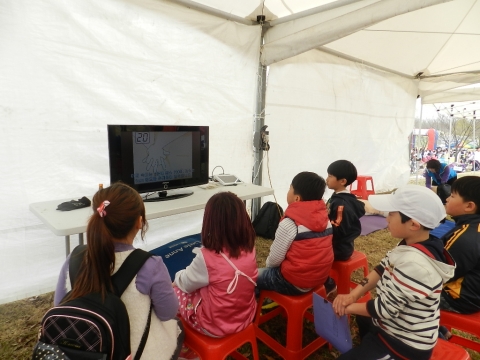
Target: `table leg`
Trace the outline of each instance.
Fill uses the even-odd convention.
[[[85,234],[81,233],[80,233],[78,234],[79,238],[79,245],[83,245],[84,243],[84,237],[83,235]]]
[[[66,235],[65,238],[65,244],[66,252],[66,256],[67,258],[70,253],[70,235]]]

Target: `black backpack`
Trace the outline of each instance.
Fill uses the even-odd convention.
[[[277,203],[271,202],[265,202],[254,219],[252,224],[257,235],[269,239],[274,239],[276,231],[280,221],[281,216],[283,216],[283,210]]]
[[[152,254],[136,248],[127,258],[116,273],[112,277],[114,293],[108,292],[103,302],[100,293],[90,293],[84,296],[61,304],[48,310],[42,319],[39,340],[34,349],[32,360],[120,360],[131,359],[130,338],[130,326],[128,314],[125,306],[120,297],[145,262]],[[85,253],[86,245],[80,245],[75,248],[70,257],[69,272],[72,286],[79,272],[80,265]],[[148,336],[151,316],[151,307],[146,327],[136,354],[135,359],[140,359]]]

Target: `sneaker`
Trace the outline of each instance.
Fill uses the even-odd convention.
[[[329,277],[325,283],[324,285],[326,293],[326,298],[331,302],[333,302],[335,298],[336,298],[338,294],[337,287],[335,280],[333,278]]]
[[[200,360],[200,359],[196,353],[192,350],[189,348],[185,346],[183,346],[181,350],[179,355],[178,360]]]

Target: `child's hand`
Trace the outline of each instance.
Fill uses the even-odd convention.
[[[172,282],[172,287],[176,287],[176,286],[175,282]]]
[[[338,316],[342,316],[346,314],[346,307],[355,302],[357,300],[350,294],[339,294],[335,299],[332,305],[335,312]]]

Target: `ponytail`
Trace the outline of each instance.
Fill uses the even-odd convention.
[[[138,193],[130,187],[122,183],[115,183],[109,187],[99,190],[94,196],[92,202],[93,213],[89,219],[87,227],[87,250],[82,262],[76,281],[66,300],[71,300],[92,292],[100,293],[103,299],[107,292],[112,290],[111,276],[115,267],[115,240],[124,239],[134,228],[140,215],[142,219],[141,238],[143,239],[148,226],[146,221],[143,201]]]

